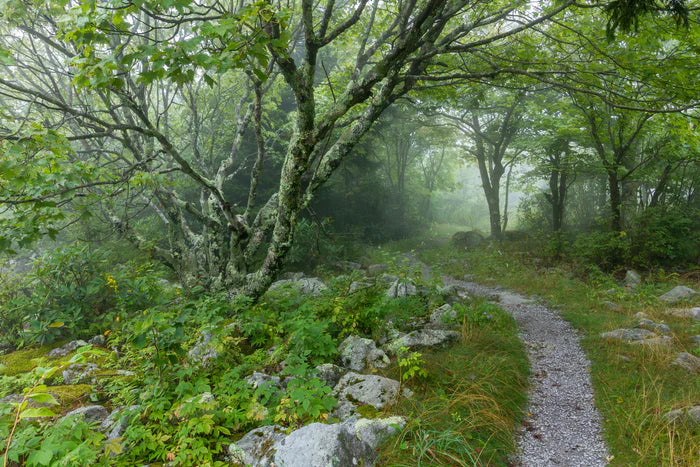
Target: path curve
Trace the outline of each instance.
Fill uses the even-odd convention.
[[[488,287],[472,282],[459,280],[449,276],[443,276],[442,281],[447,286],[453,286],[471,296],[485,297],[510,313],[519,325],[521,341],[525,344],[531,371],[526,417],[517,435],[519,453],[512,465],[526,467],[561,466],[574,467],[595,467],[608,465],[608,450],[602,436],[601,418],[595,406],[590,374],[591,363],[581,348],[576,330],[556,312],[526,297],[500,287]],[[411,253],[401,255],[415,266],[420,266],[423,279],[430,280],[433,270]]]
[[[602,436],[601,418],[594,404],[593,391],[589,373],[591,364],[580,346],[576,330],[555,311],[537,303],[533,300],[500,287],[492,288],[446,276],[442,278],[446,285],[452,285],[474,296],[481,296],[495,302],[513,316],[520,328],[520,337],[526,347],[531,369],[529,401],[526,417],[518,434],[519,455],[514,465],[527,467],[556,466],[577,466],[594,467],[607,465],[608,451]]]

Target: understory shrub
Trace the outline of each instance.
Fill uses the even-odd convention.
[[[35,343],[44,344],[63,338],[86,337],[102,331],[104,321],[111,322],[114,317],[109,313],[120,312],[125,316],[159,302],[163,293],[163,286],[160,275],[152,265],[130,263],[117,268],[109,268],[107,257],[108,253],[98,249],[94,250],[77,242],[45,253],[34,262],[32,270],[26,276],[2,283],[0,293],[4,299],[0,318],[2,322],[8,321],[8,327],[3,326],[3,339],[10,340],[16,345]],[[21,318],[13,323],[9,321]]]

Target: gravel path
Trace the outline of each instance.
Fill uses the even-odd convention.
[[[443,281],[465,291],[471,295],[482,296],[494,301],[510,313],[518,323],[521,331],[520,336],[526,347],[532,372],[527,416],[518,435],[519,455],[514,465],[529,467],[552,466],[583,466],[590,467],[607,465],[608,452],[602,437],[599,415],[595,407],[589,373],[590,363],[580,346],[576,331],[554,311],[525,297],[498,287],[492,288],[444,276]]]

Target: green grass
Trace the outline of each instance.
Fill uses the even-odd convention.
[[[509,318],[508,325],[502,329],[491,328],[487,325],[477,327],[466,324],[462,327],[463,340],[446,350],[422,352],[428,377],[410,386],[415,396],[400,401],[391,411],[405,416],[410,421],[399,437],[384,447],[379,466],[433,466],[508,465],[508,457],[515,449],[513,430],[522,416],[526,395],[528,368],[527,357],[516,335],[516,324]],[[393,368],[386,375],[398,379],[398,370]]]
[[[509,244],[468,251],[454,249],[447,245],[423,252],[424,261],[437,262],[456,257],[457,263],[444,263],[443,271],[460,277],[464,260],[471,266],[470,272],[482,281],[492,277],[499,284],[527,294],[535,294],[557,309],[580,332],[583,347],[592,363],[591,373],[597,405],[604,418],[604,434],[613,455],[612,465],[698,465],[700,461],[700,429],[685,425],[669,426],[662,417],[668,410],[700,403],[700,379],[671,364],[679,351],[694,352],[689,336],[698,333],[697,324],[667,316],[663,311],[669,307],[655,298],[682,282],[678,275],[658,271],[650,273],[646,283],[635,292],[627,292],[616,284],[615,277],[596,270],[565,264],[549,264],[537,258],[523,244]],[[646,313],[653,321],[666,323],[671,327],[674,337],[672,345],[667,348],[641,348],[623,343],[604,341],[599,333],[622,327],[632,327],[636,322],[632,316],[639,311]],[[619,306],[614,310],[605,304],[607,299]],[[686,281],[683,285],[698,289],[698,284]],[[614,294],[605,292],[615,287]],[[697,300],[684,306],[697,305]]]

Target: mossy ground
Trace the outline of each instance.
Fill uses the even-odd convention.
[[[15,376],[20,374],[29,372],[40,364],[42,358],[46,358],[46,354],[56,345],[44,345],[44,346],[33,348],[27,348],[19,350],[0,356],[0,375],[9,376]]]

